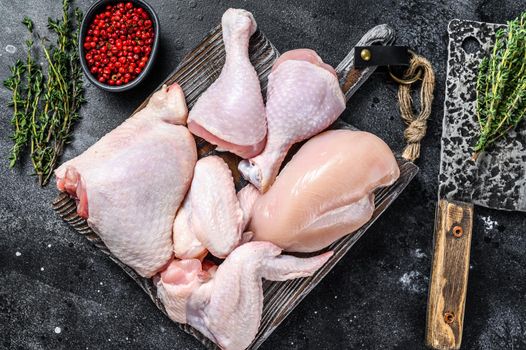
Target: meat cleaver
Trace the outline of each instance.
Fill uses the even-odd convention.
[[[426,335],[426,343],[429,347],[437,349],[459,349],[461,345],[468,276],[474,205],[503,210],[526,211],[526,127],[519,125],[518,129],[479,157],[477,161],[472,160],[473,146],[477,139],[479,128],[476,118],[475,106],[476,94],[475,90],[478,67],[482,58],[488,54],[495,40],[495,33],[502,25],[460,20],[452,20],[448,27],[449,40],[448,45],[447,75],[441,148],[438,200],[435,221],[434,250],[428,300]]]

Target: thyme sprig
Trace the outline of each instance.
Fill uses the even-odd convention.
[[[483,59],[480,63],[476,87],[477,97],[477,116],[480,127],[480,135],[474,149],[473,159],[476,159],[481,153],[516,127],[526,117],[526,11],[515,20],[508,22],[508,27],[496,31],[496,41],[490,56]]]
[[[3,84],[13,92],[13,145],[9,159],[11,167],[15,166],[24,150],[28,149],[35,174],[41,186],[48,183],[66,144],[69,142],[75,121],[79,119],[80,106],[85,102],[81,68],[78,51],[78,39],[83,13],[77,8],[72,12],[70,0],[62,0],[62,17],[58,19],[48,18],[48,30],[57,37],[55,44],[51,44],[47,38],[42,38],[34,32],[34,23],[26,16],[22,23],[26,26],[32,38],[26,42],[27,50],[26,62],[17,61],[11,69],[11,75]],[[45,72],[35,61],[33,38],[36,38],[47,64]]]

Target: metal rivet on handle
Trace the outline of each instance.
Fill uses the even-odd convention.
[[[461,226],[457,225],[458,226],[454,226],[452,230],[452,233],[454,237],[458,238],[462,237],[463,233],[463,228]]]
[[[444,315],[444,321],[448,324],[450,324],[454,322],[454,314],[451,312],[445,312]]]
[[[361,58],[365,61],[370,61],[372,56],[371,53],[371,51],[367,49],[362,49],[360,53]]]

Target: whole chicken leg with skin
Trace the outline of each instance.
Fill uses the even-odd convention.
[[[334,68],[324,63],[314,51],[306,49],[287,51],[275,63],[269,78],[266,109],[268,126],[267,143],[262,153],[257,156],[239,163],[239,169],[243,176],[262,192],[266,192],[273,182],[288,151],[293,144],[305,140],[322,131],[332,124],[345,109],[345,99],[338,82]]]
[[[258,76],[249,59],[248,52],[249,40],[256,29],[256,23],[251,13],[241,9],[229,9],[224,14],[222,18],[223,39],[226,53],[225,63],[220,75],[217,79],[200,97],[190,112],[188,126],[192,133],[218,146],[218,150],[226,150],[236,154],[243,158],[253,157],[261,152],[265,144],[265,139],[267,130],[264,105]]]
[[[230,350],[241,350],[248,347],[257,333],[261,319],[263,304],[262,278],[275,281],[282,281],[311,275],[321,267],[332,256],[332,252],[309,258],[298,258],[293,256],[281,255],[281,249],[270,242],[249,242],[235,249],[218,268],[212,279],[197,288],[188,300],[186,311],[187,322],[217,344],[223,349]]]
[[[175,214],[189,187],[197,157],[195,141],[185,126],[177,125],[185,122],[187,113],[184,95],[180,87],[176,84],[169,87],[165,86],[151,97],[148,105],[98,141],[82,154],[60,166],[56,171],[58,189],[68,193],[78,201],[77,211],[80,216],[87,219],[88,224],[118,259],[138,272],[141,276],[150,277],[167,265],[173,255],[172,230]]]
[[[391,184],[399,177],[399,168],[392,152],[384,142],[374,135],[366,132],[345,130],[332,130],[321,133],[305,143],[281,172],[268,192],[257,198],[252,208],[249,228],[254,234],[254,240],[269,241],[287,251],[300,252],[312,252],[324,248],[338,239],[358,229],[370,219],[374,210],[374,190]]]

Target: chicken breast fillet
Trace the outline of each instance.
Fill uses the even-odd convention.
[[[311,252],[320,250],[342,237],[358,229],[370,219],[374,210],[374,189],[392,184],[399,177],[399,168],[391,150],[383,141],[374,135],[366,132],[345,130],[333,130],[324,132],[305,143],[284,168],[269,191],[258,198],[253,205],[249,230],[253,232],[255,240],[272,242],[287,251],[300,252]]]

